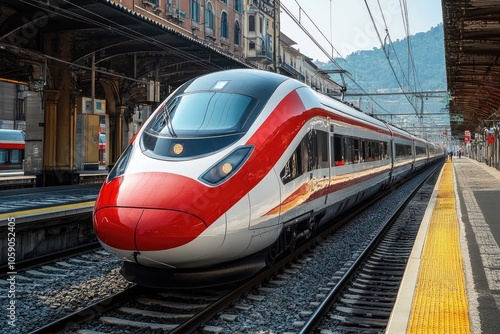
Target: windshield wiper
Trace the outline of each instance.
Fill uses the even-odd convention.
[[[177,136],[173,128],[173,126],[171,116],[170,114],[175,107],[176,107],[176,103],[175,102],[173,103],[167,107],[168,106],[165,106],[163,114],[163,122],[166,123],[167,127],[168,130],[171,136],[175,138]]]

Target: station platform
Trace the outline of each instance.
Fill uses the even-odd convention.
[[[37,220],[58,218],[63,216],[91,212],[102,184],[88,184],[86,185],[74,185],[50,187],[30,188],[3,190],[0,191],[0,227],[5,225],[8,218],[15,218],[17,223],[28,222],[32,222]]]
[[[16,222],[31,222],[44,219],[52,219],[70,215],[91,212],[100,189],[107,175],[107,172],[102,165],[99,170],[88,170],[74,171],[78,178],[78,183],[69,185],[62,185],[47,187],[37,187],[36,180],[37,177],[33,175],[25,175],[22,170],[5,170],[0,172],[0,228],[4,225],[6,218],[16,218]]]
[[[76,170],[72,172],[54,172],[45,176],[41,175],[27,175],[21,170],[4,170],[0,171],[0,190],[41,187],[45,185],[60,186],[58,185],[91,184],[102,184],[107,176],[108,172],[104,166],[99,166],[99,169],[93,170]],[[49,183],[48,179],[52,180]]]
[[[442,170],[422,222],[415,245],[409,259],[401,287],[385,333],[499,333],[500,304],[500,171],[471,159],[463,157],[447,161]]]

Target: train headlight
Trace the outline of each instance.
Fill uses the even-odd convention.
[[[237,149],[222,159],[210,168],[201,176],[201,180],[212,185],[218,184],[222,182],[236,172],[243,164],[249,156],[253,148],[252,146],[245,146]]]
[[[233,166],[228,162],[227,162],[223,164],[221,168],[222,174],[228,175],[226,174],[228,174],[233,170]]]

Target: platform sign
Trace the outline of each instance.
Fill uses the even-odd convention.
[[[465,143],[469,143],[470,141],[471,135],[469,130],[466,130],[464,135],[464,139]]]
[[[495,136],[494,133],[488,133],[487,138],[487,143],[490,145],[494,144],[495,140]]]

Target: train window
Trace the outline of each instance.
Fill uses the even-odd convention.
[[[155,116],[145,129],[141,139],[141,146],[144,153],[154,158],[167,159],[186,159],[191,157],[205,155],[221,149],[235,142],[244,135],[244,128],[248,126],[256,108],[257,100],[246,95],[222,92],[204,91],[181,95],[171,99]],[[183,147],[182,153],[175,153],[172,148],[180,143]]]
[[[313,130],[308,132],[304,138],[301,141],[289,159],[280,173],[281,180],[285,184],[302,175],[307,172],[321,168],[328,168],[328,132]]]
[[[396,157],[400,157],[411,156],[412,154],[411,145],[397,144],[395,144],[395,155]]]
[[[21,163],[22,161],[22,154],[20,150],[12,150],[10,156],[10,163]]]
[[[148,128],[163,136],[174,137],[178,135],[189,136],[193,136],[230,133],[240,130],[245,124],[251,113],[255,104],[255,99],[249,96],[238,94],[215,92],[197,92],[197,93],[182,95],[176,98],[166,105],[163,111],[158,114],[155,119]]]
[[[355,163],[359,163],[360,161],[360,148],[359,139],[355,138],[353,140],[353,162]]]
[[[6,163],[7,161],[7,152],[8,154],[7,150],[3,149],[0,149],[0,163]]]
[[[374,142],[374,160],[378,160],[377,161],[381,159],[381,144],[378,142]]]
[[[419,156],[425,155],[423,156],[427,155],[427,152],[426,147],[416,146],[416,154],[417,156],[421,155]]]
[[[297,154],[298,150],[295,150],[285,165],[280,174],[283,183],[285,184],[291,181],[296,178],[300,175],[299,171],[300,161],[299,162],[300,156],[301,155]]]
[[[388,144],[387,142],[383,142],[382,149],[383,147],[383,159],[385,160],[389,159],[388,152]]]
[[[317,134],[317,141],[318,163],[320,168],[327,168],[329,167],[328,162],[328,133],[323,131],[317,131],[316,136]]]
[[[366,161],[367,155],[367,147],[366,142],[365,140],[361,140],[361,146],[360,150],[361,158],[360,156],[361,162],[362,162]]]
[[[312,147],[315,137],[315,136],[311,130],[301,141],[298,146],[294,151],[289,159],[280,173],[281,180],[285,184],[291,181],[312,169],[314,163],[313,161],[314,157],[312,153]]]
[[[345,164],[344,158],[343,141],[343,137],[339,135],[335,135],[334,138],[333,151],[333,157],[334,165],[337,166],[341,166]]]
[[[345,164],[352,164],[353,162],[353,138],[349,137],[344,137],[344,156]]]
[[[313,134],[310,130],[306,136],[301,142],[299,146],[300,148],[301,160],[302,164],[301,168],[301,172],[304,173],[314,169],[315,161],[315,157],[313,154],[314,148],[313,150],[314,141]]]

